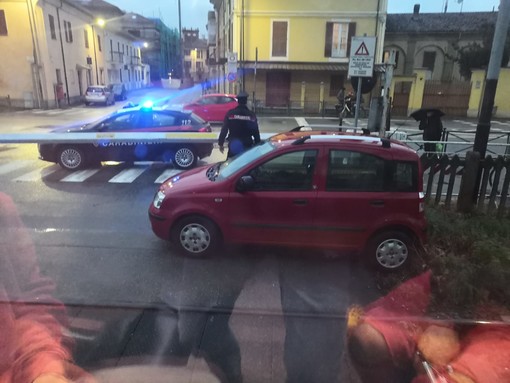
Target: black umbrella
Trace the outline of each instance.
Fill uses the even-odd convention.
[[[445,115],[446,114],[439,109],[435,108],[422,108],[410,114],[410,117],[413,117],[416,121],[420,121],[426,118],[427,117],[441,117]]]

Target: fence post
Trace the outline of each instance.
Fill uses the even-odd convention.
[[[466,162],[463,175],[461,181],[457,206],[458,211],[465,213],[472,212],[474,205],[473,196],[475,192],[476,182],[478,176],[478,172],[480,164],[480,153],[476,152],[468,151],[466,154]]]
[[[305,108],[305,104],[306,86],[306,82],[304,81],[302,81],[301,86],[301,95],[300,99],[301,107],[303,110],[303,112]]]

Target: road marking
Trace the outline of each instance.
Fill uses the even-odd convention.
[[[452,120],[453,122],[460,123],[466,125],[473,126],[477,126],[477,124],[469,121],[459,120]]]
[[[156,179],[154,183],[159,183],[159,184],[163,182],[167,179],[176,175],[182,172],[181,170],[173,169],[167,169]]]
[[[297,123],[298,126],[308,127],[309,125],[305,118],[303,117],[295,117],[295,119]]]
[[[14,181],[23,182],[31,182],[38,181],[47,176],[57,171],[59,167],[57,165],[53,165],[53,166],[46,167],[41,169],[38,169],[23,175],[14,179]]]
[[[82,182],[98,172],[101,169],[86,169],[88,170],[83,170],[75,172],[64,178],[59,181],[63,182]]]
[[[16,161],[11,163],[5,164],[0,166],[0,175],[9,173],[26,166],[30,166],[28,165],[34,162],[32,161],[25,161],[21,160],[23,161]]]
[[[145,171],[148,169],[146,168],[130,168],[122,171],[107,182],[112,183],[131,183]]]

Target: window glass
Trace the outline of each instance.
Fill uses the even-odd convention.
[[[153,126],[157,127],[168,126],[172,126],[176,125],[176,120],[175,116],[169,114],[159,113],[153,113]]]
[[[218,178],[216,179],[221,180],[227,178],[242,168],[255,161],[259,158],[272,151],[276,148],[271,142],[267,142],[262,145],[257,145],[237,156],[227,161],[223,162],[219,170]]]
[[[48,15],[49,22],[50,32],[51,39],[56,40],[56,34],[55,27],[54,18],[52,15]]]
[[[106,122],[103,126],[105,126],[106,130],[111,131],[131,129],[135,128],[134,127],[134,120],[136,116],[131,113],[127,113],[117,116],[116,116]]]
[[[384,188],[384,173],[385,161],[379,157],[359,152],[339,150],[330,150],[326,184],[326,191],[382,191]]]
[[[410,162],[395,162],[391,186],[394,191],[401,192],[413,192],[418,190],[418,168],[416,163]]]
[[[332,50],[332,57],[347,57],[347,52],[348,30],[349,26],[348,23],[334,23],[333,27]]]
[[[254,190],[281,191],[304,190],[311,190],[317,154],[317,150],[302,150],[284,154],[268,161],[254,169],[248,173],[254,178],[255,184]]]

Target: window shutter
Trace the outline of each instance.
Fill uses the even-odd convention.
[[[350,56],[351,44],[351,38],[356,35],[356,23],[352,22],[353,23],[349,23],[348,32],[347,51],[346,53],[348,58]]]
[[[331,22],[327,22],[326,25],[325,45],[325,51],[324,53],[325,57],[331,57],[332,55],[332,47],[333,23]]]
[[[287,21],[273,21],[273,36],[272,57],[287,57]]]

